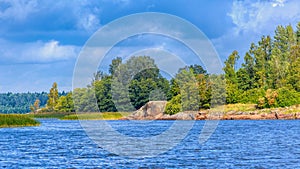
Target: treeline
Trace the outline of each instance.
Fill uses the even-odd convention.
[[[280,26],[276,28],[274,37],[266,36],[262,36],[260,41],[257,43],[252,43],[249,50],[244,57],[244,62],[240,68],[236,69],[238,60],[240,57],[237,51],[234,51],[225,62],[225,67],[224,67],[226,82],[226,103],[257,103],[258,108],[281,107],[288,106],[300,103],[300,21],[295,32],[290,24],[286,27]]]
[[[201,108],[209,108],[211,104],[211,83],[207,82],[209,77],[206,71],[199,65],[191,65],[180,69],[175,77],[169,81],[161,75],[159,70],[153,59],[147,56],[141,56],[137,57],[132,57],[124,63],[120,57],[113,59],[109,67],[109,73],[98,72],[94,74],[94,78],[90,85],[85,88],[80,88],[74,89],[74,91],[65,96],[57,97],[57,85],[55,82],[49,93],[49,99],[45,108],[41,109],[42,112],[48,111],[65,112],[71,112],[76,110],[78,112],[117,112],[129,112],[138,109],[150,101],[161,100],[169,100],[171,104],[167,104],[171,109],[167,109],[165,113],[173,114],[183,110],[198,110]],[[175,107],[180,107],[181,101],[182,99],[183,109],[173,109]]]
[[[40,109],[46,107],[48,100],[48,95],[50,95],[46,92],[42,92],[38,93],[39,92],[29,93],[31,92],[23,93],[15,93],[10,92],[6,93],[0,93],[0,113],[8,114],[15,113],[19,113],[23,114],[25,113],[32,112],[34,107],[34,110]],[[58,92],[58,97],[64,96],[69,94],[63,91],[64,92]]]
[[[173,114],[180,111],[206,109],[216,105],[224,104],[245,103],[256,103],[258,108],[283,107],[300,103],[300,23],[298,23],[296,32],[291,25],[285,26],[277,26],[274,37],[268,36],[262,36],[260,41],[256,43],[252,43],[249,50],[244,57],[244,63],[238,68],[239,53],[234,50],[225,62],[224,74],[218,75],[210,75],[199,65],[192,65],[180,69],[174,78],[169,81],[161,75],[152,58],[144,56],[132,57],[123,64],[121,58],[117,58],[112,61],[109,70],[109,75],[99,72],[95,75],[95,79],[89,87],[80,89],[75,89],[74,93],[75,105],[75,110],[82,111],[92,111],[96,110],[105,111],[131,111],[139,108],[150,100],[169,100],[166,109],[166,113]]]
[[[48,99],[48,95],[46,92],[38,93],[14,93],[8,92],[10,93],[1,93],[0,96],[0,113],[7,113],[5,114],[12,113],[25,113],[30,112],[30,105],[32,105],[37,99],[40,100],[40,104],[41,106],[45,106]]]
[[[168,100],[165,113],[174,114],[183,111],[205,109],[224,104],[245,103],[256,103],[258,108],[283,107],[300,103],[300,22],[295,32],[290,24],[286,27],[280,26],[276,28],[274,37],[268,36],[262,36],[260,41],[256,43],[252,43],[249,50],[244,57],[244,63],[238,68],[237,62],[240,57],[238,51],[233,51],[226,61],[223,69],[225,73],[217,75],[213,74],[209,74],[199,65],[192,65],[179,69],[175,77],[169,80],[162,76],[158,68],[153,59],[147,56],[133,56],[124,62],[118,57],[112,60],[108,73],[99,72],[95,73],[91,84],[84,88],[78,88],[64,95],[59,95],[57,84],[54,83],[48,94],[44,93],[48,99],[45,100],[36,96],[26,101],[22,102],[16,101],[15,105],[1,102],[2,105],[14,107],[24,106],[28,112],[29,105],[33,112],[103,112],[129,112],[140,108],[149,101],[162,100]],[[5,100],[12,100],[6,98],[0,99]]]

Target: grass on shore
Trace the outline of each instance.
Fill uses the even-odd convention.
[[[0,114],[0,128],[7,127],[16,127],[33,126],[37,126],[41,124],[37,121],[25,115],[15,114]]]
[[[98,113],[94,112],[96,113],[83,113],[73,114],[67,115],[59,119],[64,120],[117,120],[127,116],[131,114],[130,112],[121,112],[123,113],[117,112],[108,112]]]
[[[233,113],[237,112],[250,113],[261,114],[266,114],[274,112],[280,112],[284,114],[287,114],[300,113],[300,103],[299,105],[295,105],[288,107],[271,108],[259,109],[256,108],[256,104],[243,104],[237,103],[239,104],[229,104],[222,106],[217,106],[217,107],[206,110],[212,113],[218,112],[227,113]]]
[[[246,112],[258,110],[256,108],[256,104],[244,104],[238,103],[236,104],[229,104],[221,106],[219,106],[209,109],[210,112],[223,112],[225,113],[234,111],[239,112]]]
[[[68,115],[74,114],[76,113],[64,112],[47,112],[45,113],[41,113],[31,114],[27,114],[28,117],[35,118],[55,118],[59,119],[64,117]]]

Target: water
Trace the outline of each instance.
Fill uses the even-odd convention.
[[[198,136],[205,121],[197,121],[195,125],[186,138],[178,145],[174,148],[158,156],[149,158],[128,158],[115,155],[101,148],[91,140],[89,138],[81,127],[78,121],[62,121],[61,120],[40,120],[43,124],[38,127],[14,128],[8,128],[0,129],[0,168],[109,168],[201,168],[300,168],[300,121],[220,121],[218,128],[208,141],[201,145],[198,142]],[[149,123],[136,124],[126,121],[111,121],[111,125],[120,132],[137,137],[143,136],[144,137],[158,134],[172,125],[173,121],[156,121]]]

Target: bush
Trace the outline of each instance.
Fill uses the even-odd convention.
[[[300,92],[299,94],[296,90],[285,87],[281,88],[280,88],[276,91],[278,92],[277,103],[279,107],[284,107],[293,105],[298,104],[300,103]]]
[[[243,103],[257,103],[257,101],[265,96],[265,91],[263,89],[259,88],[253,88],[255,89],[251,89],[243,92],[240,97],[240,102]]]
[[[265,96],[266,104],[267,107],[269,108],[273,107],[277,107],[278,106],[277,102],[278,94],[277,90],[267,89]]]
[[[181,101],[181,96],[180,94],[176,96],[171,99],[166,105],[165,111],[164,113],[171,115],[175,114],[181,111],[182,110]]]
[[[283,87],[276,90],[272,89],[268,89],[266,92],[264,97],[260,97],[257,102],[257,107],[260,108],[268,108],[281,107],[285,107],[295,105],[300,103],[300,93],[293,89],[288,87]]]

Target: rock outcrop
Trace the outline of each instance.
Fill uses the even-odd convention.
[[[176,114],[172,115],[164,114],[165,106],[166,108],[167,101],[151,101],[147,103],[138,110],[129,116],[124,119],[129,120],[195,120],[198,112],[193,111],[187,112],[180,112]]]
[[[151,101],[147,103],[138,110],[136,111],[131,115],[126,118],[129,120],[150,120],[161,119],[164,114],[165,106],[166,108],[167,101]]]
[[[276,109],[269,112],[260,112],[257,110],[251,112],[247,112],[231,111],[224,113],[210,112],[210,110],[198,111],[190,111],[180,112],[176,114],[172,115],[164,114],[165,106],[166,108],[167,101],[150,101],[143,106],[138,110],[134,112],[129,116],[122,118],[124,120],[255,120],[278,119],[300,119],[300,112],[288,113],[284,113],[284,109],[282,110]],[[285,109],[289,110],[288,108]]]

